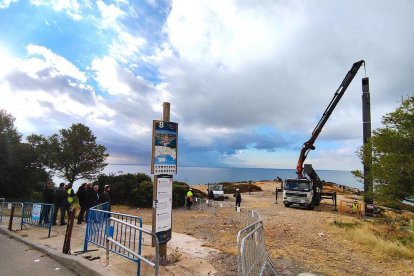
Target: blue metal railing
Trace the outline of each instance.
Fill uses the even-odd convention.
[[[10,219],[12,208],[14,211],[12,225],[11,231],[12,230],[22,230],[22,223],[23,203],[21,202],[4,202],[4,201],[0,203],[0,224],[3,223],[8,223]]]
[[[40,227],[48,228],[48,238],[50,238],[51,229],[53,221],[54,205],[45,203],[36,203],[24,202],[22,212],[22,225],[27,224]]]
[[[108,219],[111,217],[126,222],[131,225],[137,226],[142,228],[142,218],[135,216],[113,212],[108,211],[110,207],[109,203],[103,203],[89,209],[84,243],[84,252],[88,251],[88,243],[91,243],[103,248],[106,248],[106,237],[111,237],[116,243],[112,243],[109,249],[112,252],[135,262],[138,264],[138,273],[140,270],[140,259],[126,250],[125,247],[126,247],[141,256],[142,238],[142,232],[138,230],[124,225],[120,223],[114,222],[111,226]],[[124,246],[122,247],[116,244],[118,243]]]
[[[40,203],[22,202],[6,202],[2,201],[0,204],[0,224],[5,220],[9,221],[11,213],[11,209],[14,208],[13,220],[12,225],[12,230],[22,230],[24,225],[30,225],[38,227],[48,228],[48,237],[50,237],[51,232],[51,228],[53,220],[53,214],[54,208],[53,204]]]

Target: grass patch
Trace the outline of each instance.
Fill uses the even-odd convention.
[[[370,246],[375,253],[380,255],[384,257],[394,257],[405,258],[409,259],[414,258],[414,247],[413,243],[405,245],[398,240],[387,240],[377,234],[379,232],[375,229],[371,229],[367,227],[353,229],[352,238],[356,242]]]
[[[372,221],[352,220],[336,220],[331,224],[345,231],[341,233],[357,243],[369,247],[372,252],[376,255],[383,258],[395,258],[414,259],[414,222],[412,214],[408,213],[409,214],[388,215],[383,218]]]
[[[344,229],[348,230],[349,229],[353,229],[360,225],[360,223],[356,221],[347,222],[334,220],[333,224],[338,227]]]

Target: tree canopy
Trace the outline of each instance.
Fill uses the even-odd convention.
[[[49,176],[46,171],[37,165],[37,156],[35,151],[27,144],[21,142],[22,135],[19,133],[14,125],[15,119],[12,115],[3,110],[0,110],[0,192],[2,196],[14,198],[28,198],[34,190],[39,191],[47,180]]]
[[[34,134],[28,137],[28,141],[39,155],[39,163],[43,166],[49,169],[53,173],[58,175],[59,177],[67,179],[71,184],[79,179],[94,179],[104,168],[108,164],[104,162],[108,156],[105,146],[97,144],[96,138],[88,127],[82,124],[74,124],[68,129],[61,129],[58,134],[54,134],[49,137]]]
[[[406,197],[412,197],[414,194],[414,95],[402,100],[401,105],[394,111],[383,116],[382,122],[384,126],[375,130],[369,142],[360,150],[359,155],[361,159],[368,158],[372,148],[372,165],[369,176],[373,180],[374,186],[374,200],[385,205],[395,207]],[[355,170],[354,175],[361,177],[362,173]]]

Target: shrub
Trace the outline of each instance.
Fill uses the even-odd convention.
[[[240,190],[240,193],[250,192],[249,191],[250,188],[252,193],[253,192],[262,191],[262,190],[259,186],[252,184],[249,185],[248,183],[236,183],[224,182],[219,184],[223,184],[224,192],[226,194],[233,194],[235,193],[237,188]]]

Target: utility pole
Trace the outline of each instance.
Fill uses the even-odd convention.
[[[172,229],[172,185],[173,179],[172,175],[176,173],[177,169],[177,140],[178,124],[170,122],[170,104],[167,102],[163,102],[163,110],[162,121],[153,120],[153,134],[151,171],[154,174],[153,199],[152,232],[156,234],[159,242],[159,253],[161,261],[165,261],[167,256],[167,242],[171,239]],[[153,238],[151,246],[155,246],[155,241]]]
[[[371,174],[372,160],[372,150],[368,143],[371,136],[371,123],[370,104],[369,77],[362,78],[362,94],[363,128],[363,143],[364,149],[363,156],[364,178],[364,193],[365,211],[367,214],[367,205],[373,204],[373,183]],[[366,148],[367,144],[369,148]]]

